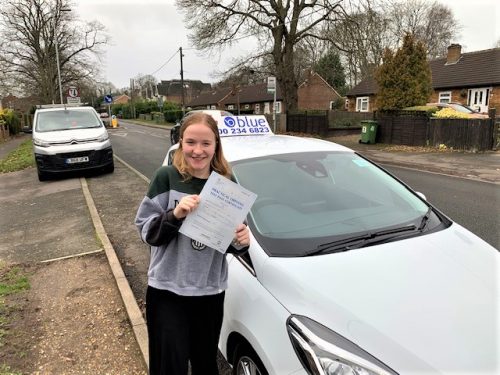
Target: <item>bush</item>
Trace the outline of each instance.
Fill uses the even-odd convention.
[[[412,107],[408,107],[404,108],[404,110],[411,111],[420,111],[427,112],[428,115],[432,115],[433,114],[439,110],[439,108],[435,106],[414,106]]]
[[[176,123],[176,122],[181,120],[183,116],[183,111],[179,109],[173,109],[169,110],[164,110],[164,113],[163,111],[165,121],[171,123]]]
[[[9,109],[4,109],[6,110],[0,110],[0,123],[6,124],[7,125],[9,129],[9,133],[12,135],[18,134],[21,130],[21,122],[19,118],[15,112],[13,110]]]
[[[451,108],[443,108],[433,114],[433,117],[438,118],[459,119],[468,119],[472,117],[466,113],[463,113],[455,110]]]

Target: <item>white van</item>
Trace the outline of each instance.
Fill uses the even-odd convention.
[[[41,106],[35,112],[33,124],[33,145],[39,180],[43,181],[51,174],[72,171],[100,170],[110,173],[114,171],[113,151],[107,131],[102,121],[94,108],[87,106],[51,105],[53,106]]]

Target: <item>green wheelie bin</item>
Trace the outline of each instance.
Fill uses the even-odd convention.
[[[361,123],[362,130],[361,133],[361,138],[358,143],[375,144],[376,142],[376,137],[378,125],[376,121],[370,120],[362,120]]]

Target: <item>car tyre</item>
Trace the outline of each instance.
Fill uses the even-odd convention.
[[[114,171],[114,162],[104,168],[104,173],[113,173]]]
[[[43,181],[47,181],[49,177],[47,173],[41,172],[41,171],[37,169],[38,179],[38,180],[42,182]]]
[[[240,344],[237,348],[233,364],[233,375],[268,375],[268,373],[259,357],[255,352],[249,345],[245,344]]]

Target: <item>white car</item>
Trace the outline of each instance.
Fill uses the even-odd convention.
[[[499,336],[499,255],[496,249],[447,217],[409,187],[376,165],[347,148],[327,141],[271,134],[269,126],[262,133],[255,116],[219,118],[220,135],[231,135],[233,129],[240,129],[238,137],[222,137],[223,149],[238,182],[258,196],[247,218],[251,232],[251,246],[245,256],[229,256],[229,286],[226,292],[224,317],[219,348],[237,374],[315,375],[432,374],[499,374],[500,345]],[[163,163],[168,164],[172,153],[179,145],[173,145]]]

